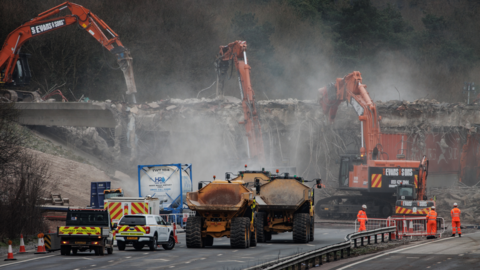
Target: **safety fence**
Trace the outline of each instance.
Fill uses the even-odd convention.
[[[277,269],[288,269],[291,267],[296,267],[296,269],[303,269],[301,265],[306,265],[305,269],[308,269],[317,265],[322,265],[325,257],[325,262],[330,262],[331,260],[336,261],[345,257],[349,257],[352,248],[357,247],[357,241],[363,246],[364,244],[364,239],[368,239],[368,243],[370,244],[370,240],[373,236],[376,244],[380,238],[382,242],[392,239],[392,235],[396,232],[396,225],[382,228],[380,228],[368,231],[364,231],[350,234],[345,237],[345,242],[340,243],[317,249],[303,253],[293,255],[281,258],[277,260],[257,265],[252,267],[246,268],[246,270],[255,270],[266,269],[270,270]]]
[[[194,211],[192,212],[183,213],[167,214],[160,214],[160,215],[164,221],[173,223],[178,224],[181,228],[185,228],[188,217],[193,216],[195,216],[195,212]]]
[[[369,218],[367,224],[365,224],[366,230],[371,230],[395,225],[397,229],[396,230],[394,237],[400,239],[404,237],[421,236],[428,236],[427,222],[426,217],[414,217],[402,216],[400,217],[391,217],[384,219]],[[437,217],[436,229],[435,236],[442,237],[442,235],[445,231],[445,222],[443,218]],[[354,225],[355,231],[358,231],[360,227],[360,224],[358,220],[355,220]]]

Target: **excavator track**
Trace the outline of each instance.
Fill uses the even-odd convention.
[[[367,213],[368,217],[377,218],[386,218],[392,215],[394,212],[395,197],[383,197],[373,196],[365,194],[366,195],[341,195],[333,196],[319,200],[315,204],[315,210],[318,216],[322,218],[335,219],[343,220],[356,218],[358,212],[363,204],[367,205]]]

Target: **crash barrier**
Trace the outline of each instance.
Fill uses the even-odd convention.
[[[188,212],[186,213],[166,214],[160,214],[160,215],[164,221],[165,219],[165,221],[177,224],[182,228],[183,228],[186,226],[186,222],[189,216],[195,216],[195,212]]]
[[[303,253],[289,256],[269,262],[246,268],[246,270],[253,270],[266,269],[270,270],[277,269],[287,269],[291,267],[299,266],[297,269],[303,269],[302,265],[306,265],[305,269],[323,264],[323,256],[325,256],[326,262],[335,261],[342,258],[350,256],[351,249],[357,246],[358,241],[363,247],[364,243],[363,239],[368,238],[368,244],[373,236],[376,244],[380,237],[383,243],[386,239],[391,240],[390,236],[396,232],[396,226],[390,226],[388,227],[380,228],[368,231],[364,231],[350,234],[345,237],[345,242],[340,243]],[[386,238],[385,235],[389,235]]]
[[[426,217],[413,217],[403,216],[401,217],[391,217],[384,219],[369,218],[368,222],[365,226],[367,230],[371,230],[388,226],[393,226],[394,223],[397,228],[395,235],[392,237],[396,237],[400,239],[404,237],[419,236],[428,236],[427,226],[427,222]],[[437,216],[437,230],[436,235],[441,237],[445,230],[445,223],[443,218]],[[355,222],[355,231],[358,231],[360,224],[357,219]]]
[[[60,235],[59,237],[57,233],[48,233],[44,235],[44,239],[45,249],[50,252],[51,251],[60,250]]]

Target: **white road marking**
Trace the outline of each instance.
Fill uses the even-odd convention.
[[[148,255],[150,253],[145,253],[143,254]]]
[[[256,258],[254,257],[239,257],[245,259],[252,258]]]
[[[111,263],[115,261],[113,260],[109,260],[111,261],[107,261]]]
[[[26,260],[23,260],[19,262],[10,263],[8,264],[0,265],[0,268],[5,266],[17,264],[22,263],[28,261],[30,261],[40,259],[46,258],[54,256],[58,256],[56,255],[52,255],[48,256],[44,256],[30,259]]]
[[[91,265],[91,267],[95,267],[97,265]]]
[[[163,259],[154,259],[156,260],[165,261],[166,262],[171,260]]]
[[[418,259],[420,257],[405,257],[408,259]]]
[[[222,256],[224,254],[219,254],[216,256]]]
[[[316,245],[307,244],[307,246],[314,246]]]
[[[457,256],[464,256],[464,254],[460,254]]]
[[[239,250],[234,250],[231,252],[237,252]]]
[[[353,263],[338,269],[336,270],[341,270],[346,269],[352,266],[366,262],[383,256],[396,253],[401,251],[410,249],[425,245],[435,243],[442,241],[454,239],[455,238],[443,238],[445,239],[436,240],[438,241],[429,242],[422,244],[417,245],[410,247],[405,248],[398,250],[396,250],[389,252],[384,253],[377,256],[372,257],[355,263]],[[463,255],[462,253],[461,255]]]
[[[226,261],[217,261],[220,262],[233,262],[244,263],[244,261],[232,260],[228,260]]]
[[[168,268],[174,268],[176,266],[171,266]]]
[[[200,258],[200,260],[205,260],[207,258]]]
[[[126,256],[128,257],[124,257],[127,259],[131,258],[131,256]]]

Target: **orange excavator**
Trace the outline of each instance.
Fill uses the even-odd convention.
[[[247,49],[247,41],[236,41],[224,46],[220,46],[220,49],[216,59],[216,63],[218,76],[218,85],[222,94],[223,94],[223,89],[224,81],[231,63],[232,59],[237,70],[244,114],[244,121],[239,123],[245,126],[248,145],[248,156],[251,161],[258,162],[264,165],[265,158],[261,127],[259,119],[259,115],[256,108],[254,91],[251,85],[250,74],[251,67],[248,65],[246,53]]]
[[[352,106],[358,116],[360,122],[361,146],[358,154],[341,155],[339,179],[339,189],[343,191],[357,191],[362,195],[344,195],[334,196],[321,200],[317,203],[316,210],[321,217],[350,217],[356,215],[361,205],[366,204],[370,216],[377,217],[386,217],[394,215],[412,215],[425,216],[435,201],[427,201],[426,192],[426,187],[428,171],[428,161],[426,157],[421,160],[406,160],[402,149],[395,160],[384,159],[380,126],[381,117],[377,113],[376,105],[371,99],[362,81],[361,72],[355,71],[342,78],[337,78],[335,83],[319,89],[319,102],[323,110],[324,114],[328,115],[330,122],[334,121],[340,103],[345,101]]]
[[[27,59],[31,55],[21,52],[22,45],[27,41],[33,37],[41,35],[72,24],[77,24],[86,31],[107,49],[117,57],[117,62],[124,74],[127,86],[127,95],[131,95],[133,103],[136,103],[134,94],[137,92],[133,75],[132,60],[129,50],[124,47],[118,36],[108,25],[89,10],[80,5],[69,2],[65,2],[59,5],[39,14],[38,16],[25,23],[9,34],[0,52],[0,85],[11,86],[18,86],[27,85],[31,77],[31,74]],[[0,97],[12,101],[35,101],[40,98],[37,92],[14,90],[0,89]],[[50,18],[65,9],[70,9],[71,15]],[[110,38],[105,35],[111,36]]]

